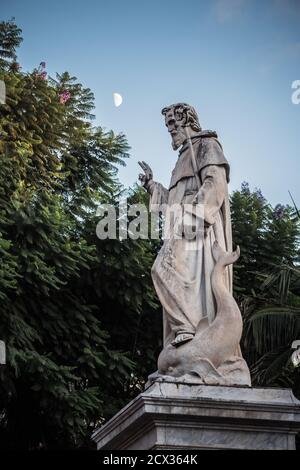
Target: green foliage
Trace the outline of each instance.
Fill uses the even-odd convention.
[[[259,190],[251,192],[248,185],[244,183],[241,190],[233,193],[231,198],[233,227],[233,238],[235,242],[241,245],[241,256],[235,268],[235,294],[240,304],[244,319],[243,351],[247,361],[251,367],[254,384],[272,386],[283,386],[292,387],[296,395],[300,396],[300,384],[299,371],[294,369],[290,360],[292,342],[300,337],[300,281],[299,220],[292,207],[277,205],[274,210],[266,201]]]
[[[0,24],[0,79],[6,83],[7,97],[6,104],[0,107],[0,289],[1,307],[0,338],[7,343],[7,365],[0,368],[0,447],[25,449],[81,447],[89,444],[88,438],[95,425],[109,417],[128,401],[128,397],[138,392],[148,373],[153,371],[155,350],[145,344],[156,344],[151,324],[157,306],[150,278],[154,249],[150,243],[127,240],[121,243],[113,240],[99,241],[96,236],[96,208],[100,201],[116,203],[122,189],[117,179],[117,168],[128,156],[129,148],[124,135],[92,127],[93,94],[67,73],[57,75],[55,79],[46,79],[36,69],[31,73],[21,73],[19,69],[11,66],[16,59],[15,51],[21,40],[20,31],[12,22]],[[64,102],[60,99],[61,92],[70,92],[70,98]],[[134,191],[130,197],[142,198],[140,191]]]
[[[16,63],[16,51],[18,47],[22,43],[21,30],[17,26],[13,20],[6,22],[0,22],[0,67],[10,70],[17,70]]]

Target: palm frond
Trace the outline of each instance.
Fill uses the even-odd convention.
[[[283,386],[290,387],[292,383],[290,378],[290,374],[286,373],[288,368],[289,368],[291,351],[289,348],[279,352],[275,351],[266,353],[257,361],[251,369],[253,381],[256,385],[265,386],[275,386],[279,383]]]
[[[277,306],[269,306],[255,312],[248,320],[248,332],[251,328],[253,335],[255,346],[259,354],[263,354],[268,351],[272,351],[282,347],[288,347],[294,339],[298,337],[300,333],[300,308]]]

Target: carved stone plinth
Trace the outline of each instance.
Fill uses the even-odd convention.
[[[97,449],[113,450],[120,449],[133,450],[178,449],[265,449],[273,450],[280,449],[295,449],[295,436],[300,430],[300,403],[288,389],[233,387],[202,385],[166,379],[155,381],[147,390],[138,396],[118,413],[106,424],[95,431],[92,437],[97,444]]]

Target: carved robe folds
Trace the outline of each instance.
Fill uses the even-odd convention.
[[[194,153],[197,158],[201,187],[199,193],[192,165],[191,150],[187,144],[183,147],[172,175],[169,191],[159,183],[153,182],[150,188],[151,200],[151,210],[155,210],[161,204],[166,204],[170,207],[176,204],[190,204],[198,192],[198,199],[203,205],[205,225],[208,233],[203,237],[174,239],[171,232],[169,238],[165,240],[152,269],[152,276],[155,288],[163,308],[164,324],[164,345],[169,344],[179,332],[188,332],[195,333],[198,323],[203,317],[207,317],[209,324],[215,319],[216,307],[211,284],[211,275],[215,263],[213,258],[212,247],[215,239],[225,251],[232,251],[232,238],[227,184],[229,176],[229,167],[215,133],[204,131],[192,140]],[[227,267],[225,275],[227,288],[231,290],[232,286],[231,267]]]
[[[242,318],[238,307],[232,295],[232,264],[239,258],[239,249],[232,253],[232,238],[230,212],[228,195],[229,167],[215,133],[208,131],[202,131],[183,146],[171,178],[169,191],[160,184],[152,181],[148,189],[151,195],[151,210],[157,210],[161,204],[167,204],[168,209],[175,205],[185,208],[181,224],[169,223],[168,234],[152,268],[152,277],[157,294],[163,307],[164,333],[164,347],[158,359],[158,371],[149,377],[150,382],[158,377],[171,376],[180,380],[195,381],[199,383],[225,385],[251,385],[249,370],[246,363],[242,357],[239,344],[242,332]],[[197,219],[192,210],[185,209],[194,199],[196,195],[197,205],[201,206],[200,215],[204,229],[201,237],[177,236],[179,232],[184,232],[185,224],[197,227]],[[187,343],[177,345],[175,338],[182,333],[195,335]],[[195,157],[200,184],[196,177],[193,168],[192,152]]]

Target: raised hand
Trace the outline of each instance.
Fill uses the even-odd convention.
[[[139,179],[146,190],[147,188],[148,190],[148,185],[151,180],[152,182],[153,177],[153,173],[151,168],[150,167],[147,163],[143,161],[139,161],[138,163],[144,172],[144,174],[139,174]]]

